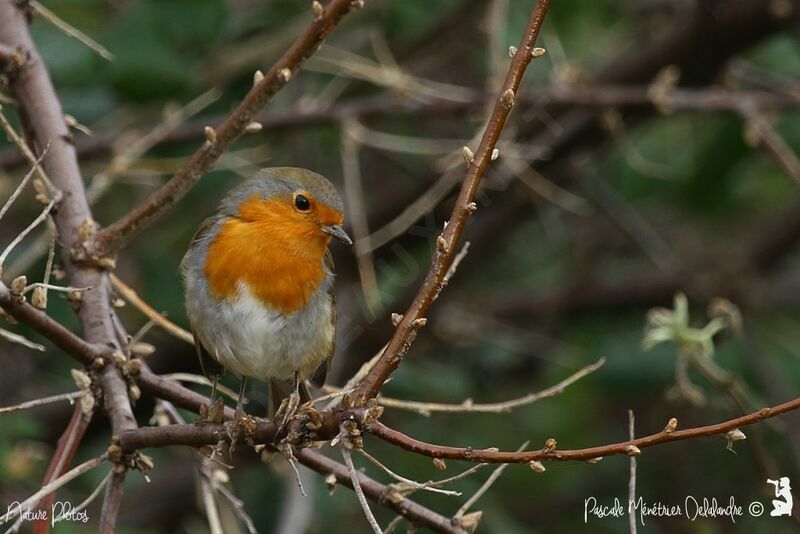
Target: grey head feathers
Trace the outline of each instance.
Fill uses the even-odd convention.
[[[265,198],[278,194],[291,196],[296,191],[303,190],[307,192],[315,199],[339,211],[343,211],[342,202],[333,184],[321,175],[305,169],[292,167],[274,167],[262,169],[252,178],[233,188],[226,196],[221,203],[220,214],[224,216],[235,216],[241,203],[255,195]]]

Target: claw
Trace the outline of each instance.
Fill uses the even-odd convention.
[[[219,424],[223,422],[224,418],[224,409],[225,407],[223,399],[220,397],[215,400],[212,404],[209,411],[209,418],[211,422]]]
[[[300,395],[295,391],[282,401],[281,405],[275,415],[275,420],[278,424],[276,436],[280,436],[283,435],[289,423],[296,413],[300,403]]]
[[[199,414],[200,418],[198,422],[203,423],[219,424],[223,422],[224,409],[225,407],[224,402],[222,398],[217,398],[208,404],[204,404],[200,406]]]
[[[227,435],[230,440],[229,455],[234,452],[239,442],[243,437],[246,444],[253,445],[253,438],[256,427],[256,419],[248,415],[242,409],[237,408],[234,419],[226,422],[223,425]]]

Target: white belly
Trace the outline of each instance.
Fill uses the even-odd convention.
[[[250,377],[290,379],[297,370],[304,376],[309,376],[327,357],[333,342],[334,330],[331,319],[331,298],[325,293],[316,304],[311,304],[290,316],[267,308],[253,296],[246,286],[241,284],[237,298],[230,300],[219,306],[211,313],[207,310],[197,310],[211,320],[212,327],[197,332],[205,347],[217,361],[232,372]]]

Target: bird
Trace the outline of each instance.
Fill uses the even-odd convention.
[[[322,384],[329,369],[335,348],[336,307],[334,293],[334,265],[329,248],[332,238],[352,246],[352,240],[344,229],[343,204],[334,185],[321,175],[306,169],[291,167],[262,168],[255,175],[230,190],[221,202],[216,213],[202,222],[181,263],[186,309],[202,371],[213,382],[211,398],[214,403],[218,381],[226,369],[242,377],[236,409],[237,417],[244,416],[243,401],[247,377],[269,381],[271,393],[270,414],[277,419],[283,409],[284,424],[301,401],[311,398],[304,381],[312,377]]]

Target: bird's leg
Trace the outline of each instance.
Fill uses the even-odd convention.
[[[217,392],[219,377],[220,376],[216,374],[214,375],[213,376],[212,387],[210,397],[212,405],[215,401],[217,396]]]
[[[251,439],[255,431],[255,419],[247,415],[243,409],[246,386],[246,377],[242,376],[236,407],[234,419],[226,424],[226,429],[231,441],[229,452],[233,452],[239,440],[244,436],[246,443],[251,443]]]
[[[246,388],[246,377],[242,375],[240,386],[239,393],[236,405],[236,418],[240,417],[240,414],[244,416],[243,404],[244,406],[244,399]]]
[[[212,387],[209,404],[201,405],[200,412],[200,418],[201,422],[217,423],[221,423],[223,419],[224,407],[224,402],[222,398],[217,398],[218,382],[220,378],[218,374],[214,374],[212,380]]]

